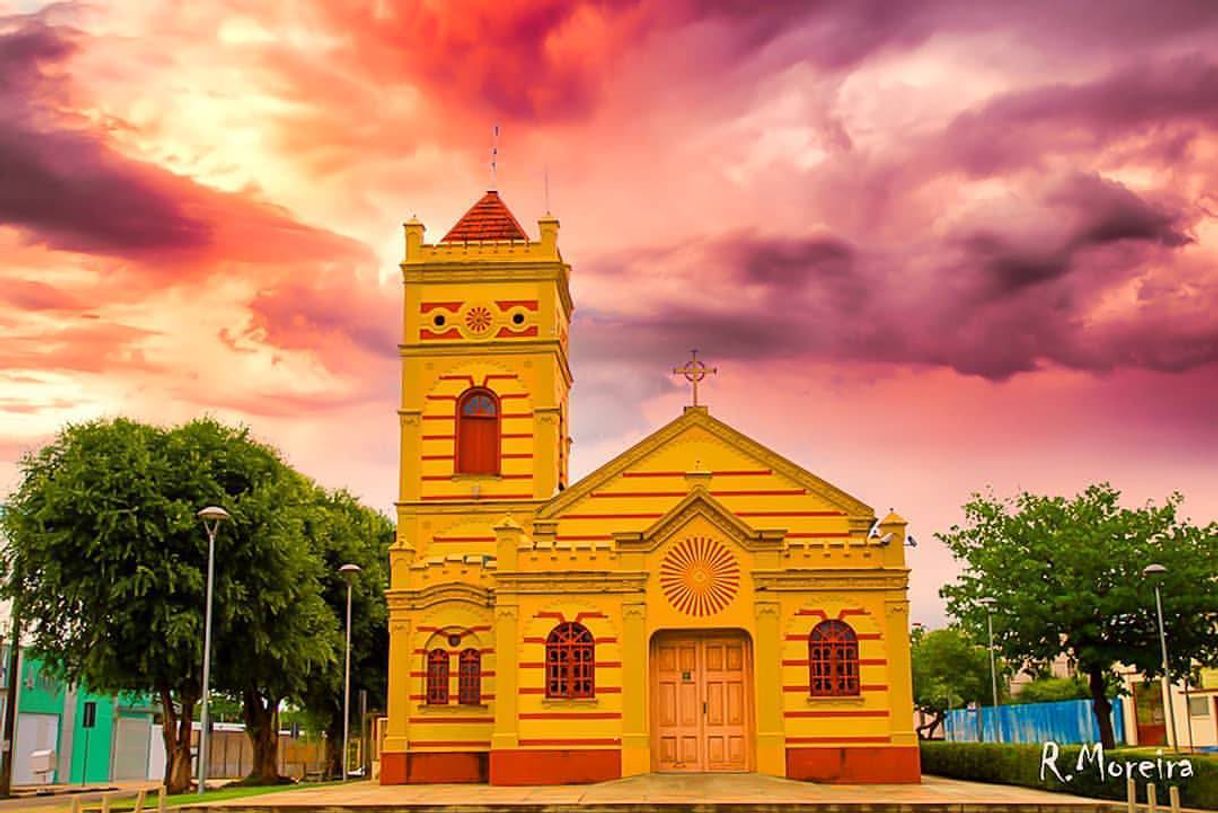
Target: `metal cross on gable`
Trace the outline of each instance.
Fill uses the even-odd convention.
[[[672,370],[674,375],[683,375],[691,385],[692,391],[692,406],[698,406],[698,384],[709,375],[717,374],[717,368],[708,366],[702,361],[697,358],[698,349],[692,349],[691,354],[691,360],[681,367],[676,367]]]

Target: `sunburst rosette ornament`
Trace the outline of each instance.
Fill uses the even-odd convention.
[[[701,617],[716,614],[728,606],[738,592],[740,580],[740,569],[734,554],[719,542],[705,537],[690,537],[676,544],[666,555],[660,566],[660,586],[674,608],[686,614]]]
[[[489,309],[483,306],[475,306],[467,311],[464,318],[466,326],[472,333],[479,334],[484,333],[491,327],[492,321],[492,315]]]

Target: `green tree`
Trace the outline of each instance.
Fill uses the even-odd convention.
[[[919,736],[924,737],[942,722],[947,709],[962,707],[970,703],[989,704],[992,699],[989,654],[985,648],[978,645],[958,626],[929,631],[916,630],[911,637],[911,657],[913,677],[913,694],[916,707],[933,717],[930,722],[919,728]],[[999,681],[1003,681],[1002,664],[998,663]]]
[[[1090,691],[1086,682],[1077,677],[1062,678],[1054,677],[1041,677],[1022,686],[1014,696],[1013,701],[1019,704],[1062,701],[1084,699],[1090,697]]]
[[[200,506],[221,505],[233,516],[217,536],[213,631],[215,689],[240,696],[252,685],[267,689],[265,673],[250,677],[257,667],[300,663],[305,670],[334,660],[334,625],[330,613],[321,613],[317,567],[290,513],[273,511],[301,479],[287,468],[272,449],[252,440],[248,432],[205,419],[168,430],[119,419],[68,426],[49,444],[21,460],[22,479],[2,518],[9,544],[0,559],[5,579],[0,589],[28,625],[33,647],[59,677],[103,692],[136,691],[153,693],[161,700],[166,757],[165,783],[173,793],[189,787],[191,726],[200,697],[207,540],[195,515]],[[233,661],[247,662],[248,672],[237,671]],[[314,639],[296,640],[307,630]]]
[[[937,535],[966,567],[957,582],[941,589],[951,613],[972,629],[983,630],[987,613],[981,599],[995,601],[993,620],[996,641],[1009,660],[1045,664],[1064,652],[1085,676],[1104,747],[1115,747],[1107,687],[1114,665],[1122,662],[1152,676],[1162,673],[1155,617],[1153,583],[1141,573],[1147,564],[1160,563],[1168,569],[1160,580],[1168,638],[1172,642],[1170,670],[1174,678],[1184,676],[1193,660],[1208,664],[1218,661],[1218,637],[1215,633],[1218,604],[1218,523],[1200,528],[1177,515],[1182,497],[1174,494],[1162,504],[1131,508],[1120,505],[1120,494],[1108,484],[1098,484],[1071,499],[1022,493],[1010,501],[977,494],[963,508],[967,524]]]
[[[359,733],[357,698],[361,689],[366,690],[369,709],[384,709],[387,695],[387,666],[388,634],[385,589],[388,582],[388,550],[394,539],[394,526],[383,514],[363,506],[346,491],[325,492],[319,489],[314,502],[316,510],[310,516],[308,535],[316,553],[324,563],[322,582],[323,595],[340,626],[346,623],[347,582],[338,569],[349,562],[362,568],[352,581],[351,677],[352,737]],[[311,681],[300,702],[307,714],[327,736],[327,764],[332,775],[341,774],[340,757],[343,728],[343,661],[341,650],[335,667]]]

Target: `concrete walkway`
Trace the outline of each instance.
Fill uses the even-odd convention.
[[[207,807],[183,807],[181,811],[265,811],[269,813],[289,813],[293,808],[382,810],[474,810],[505,806],[545,808],[629,808],[644,805],[673,806],[683,811],[712,806],[816,807],[821,809],[856,810],[882,805],[887,811],[936,809],[960,811],[983,805],[1023,810],[1092,813],[1122,809],[1111,802],[1023,788],[926,777],[921,785],[831,785],[806,783],[756,774],[650,774],[590,785],[508,787],[484,785],[429,785],[383,786],[368,782],[279,792],[263,796],[217,802]]]

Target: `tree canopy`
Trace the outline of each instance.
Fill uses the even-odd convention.
[[[920,733],[932,732],[941,721],[946,711],[973,703],[987,705],[992,702],[992,688],[989,655],[985,648],[975,643],[959,626],[929,631],[916,631],[911,637],[911,654],[914,702],[917,708],[933,717]],[[1000,691],[1005,680],[1002,662],[996,662]]]
[[[995,640],[1007,658],[1015,662],[1046,663],[1065,652],[1086,676],[1104,746],[1114,746],[1107,686],[1114,664],[1127,664],[1152,677],[1162,673],[1155,612],[1154,579],[1143,576],[1143,569],[1154,562],[1167,567],[1160,584],[1174,678],[1185,675],[1194,661],[1209,664],[1218,660],[1218,577],[1218,523],[1200,527],[1179,516],[1180,495],[1172,495],[1162,505],[1121,506],[1119,492],[1107,484],[1098,484],[1070,499],[1022,493],[1009,501],[978,493],[964,507],[966,523],[938,536],[966,567],[956,583],[942,588],[949,612],[971,629],[981,631],[986,623],[985,599],[992,600]]]
[[[220,505],[232,516],[216,534],[212,690],[242,699],[247,728],[263,763],[255,771],[274,771],[275,713],[281,700],[306,696],[315,684],[332,686],[342,664],[342,620],[328,600],[333,573],[310,534],[333,508],[331,496],[286,465],[274,449],[253,439],[248,431],[203,418],[175,428],[158,428],[118,418],[69,426],[46,446],[21,460],[22,479],[2,517],[9,544],[0,556],[4,579],[0,593],[13,600],[15,614],[25,621],[32,646],[58,676],[104,693],[131,690],[155,694],[162,702],[167,759],[165,783],[176,792],[190,783],[190,730],[200,695],[208,540],[195,514],[204,505]],[[375,560],[382,540],[360,535],[364,529],[346,526],[351,536],[338,535],[345,544]],[[350,505],[349,512],[385,519],[369,509]]]

